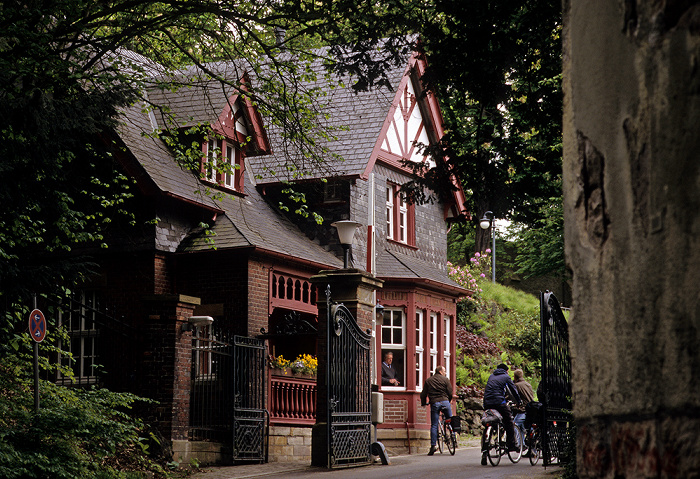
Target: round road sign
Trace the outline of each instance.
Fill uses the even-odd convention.
[[[44,316],[42,312],[38,309],[34,309],[30,314],[29,319],[29,326],[30,334],[32,338],[35,342],[42,342],[46,334],[46,321]]]

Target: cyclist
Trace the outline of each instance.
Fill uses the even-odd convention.
[[[524,379],[524,375],[522,369],[516,369],[513,374],[513,378],[514,384],[520,396],[521,404],[514,409],[515,414],[514,423],[524,430],[525,412],[525,405],[533,401],[534,401],[534,392],[530,383]]]
[[[520,404],[521,400],[517,390],[513,382],[508,374],[508,366],[504,364],[499,364],[489,378],[484,392],[483,409],[495,409],[500,413],[503,419],[503,424],[506,431],[506,442],[509,451],[518,450],[515,440],[513,417],[510,408],[507,403],[506,392],[513,398],[516,405]],[[485,450],[482,454],[481,464],[486,466],[487,454]]]
[[[420,397],[422,406],[427,406],[429,397],[431,416],[431,427],[430,434],[431,446],[428,455],[433,455],[436,450],[438,431],[439,416],[441,408],[446,408],[446,418],[451,418],[452,415],[450,402],[452,398],[453,392],[451,382],[446,376],[446,369],[442,366],[437,366],[433,375],[428,378],[425,382]]]

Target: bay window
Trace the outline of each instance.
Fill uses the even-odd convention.
[[[415,362],[416,384],[416,391],[422,391],[422,386],[425,380],[424,371],[424,310],[416,310],[415,341]]]
[[[391,352],[393,356],[393,362],[392,366],[397,372],[396,380],[397,378],[400,386],[382,386],[383,388],[392,389],[405,389],[406,375],[406,352],[405,329],[405,316],[402,309],[387,309],[384,310],[381,328],[381,357],[384,358],[385,354]]]

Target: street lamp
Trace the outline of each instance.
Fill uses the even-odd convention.
[[[496,259],[496,242],[495,223],[494,214],[490,211],[486,211],[483,218],[480,221],[480,227],[485,230],[491,228],[492,238],[492,265],[491,269],[492,275],[492,282],[495,283]]]
[[[356,228],[362,225],[360,223],[349,220],[343,220],[332,223],[331,225],[337,229],[340,243],[344,251],[344,268],[348,269],[349,249],[353,239]]]

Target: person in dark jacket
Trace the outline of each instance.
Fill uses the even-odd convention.
[[[518,450],[515,443],[513,417],[510,408],[507,403],[506,394],[508,393],[515,401],[515,403],[519,405],[521,401],[519,394],[512,380],[508,374],[508,366],[504,364],[499,364],[489,378],[484,393],[484,398],[483,403],[484,409],[495,409],[500,413],[503,419],[503,424],[506,430],[506,439],[508,450]],[[482,465],[486,465],[486,452],[482,452]]]
[[[398,376],[397,371],[392,365],[393,361],[393,352],[388,352],[384,354],[384,360],[382,364],[382,385],[389,386],[399,386],[400,383],[397,377]]]
[[[453,393],[451,381],[446,376],[446,369],[442,366],[437,366],[433,375],[428,378],[425,382],[420,396],[422,407],[430,403],[431,419],[431,428],[430,432],[431,446],[428,455],[433,455],[436,450],[439,418],[439,412],[441,408],[446,408],[446,418],[451,418],[452,414],[451,407],[451,401]]]

